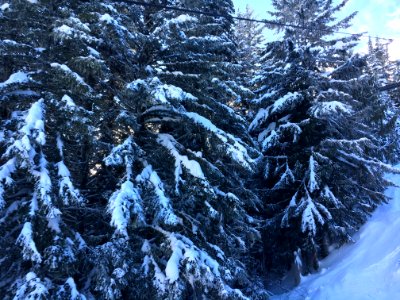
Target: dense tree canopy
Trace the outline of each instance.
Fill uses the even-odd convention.
[[[399,151],[395,129],[397,111],[391,94],[377,94],[385,69],[378,50],[374,51],[374,63],[352,52],[357,38],[331,38],[331,32],[347,26],[354,15],[337,22],[334,15],[346,2],[334,7],[331,1],[273,1],[275,10],[271,15],[278,21],[297,25],[286,30],[282,39],[261,47],[261,28],[246,23],[234,24],[232,1],[187,0],[145,1],[148,5],[135,5],[127,1],[63,1],[9,0],[0,6],[0,223],[0,294],[9,299],[266,299],[270,272],[285,273],[292,267],[305,274],[318,268],[318,259],[328,254],[329,247],[348,241],[377,205],[384,201],[383,190],[388,183],[382,178]],[[164,5],[211,12],[216,16],[166,9]],[[239,31],[253,33],[245,37]]]
[[[303,274],[318,270],[318,258],[327,255],[330,247],[348,241],[374,208],[384,200],[383,191],[386,185],[383,173],[391,168],[378,160],[384,153],[390,153],[388,145],[381,143],[381,135],[377,129],[377,122],[388,131],[393,130],[393,120],[387,120],[395,113],[389,103],[384,103],[376,91],[376,78],[368,75],[367,61],[352,51],[358,36],[339,38],[330,36],[335,30],[347,28],[355,14],[336,22],[334,15],[347,1],[335,6],[330,1],[307,0],[303,1],[273,1],[275,10],[272,15],[279,24],[283,22],[295,25],[286,29],[282,40],[267,44],[261,71],[254,81],[258,97],[253,102],[258,110],[250,126],[250,130],[260,143],[264,156],[262,163],[265,185],[270,191],[265,212],[268,217],[264,241],[270,268],[282,270],[282,265],[295,267],[294,262],[301,261]]]

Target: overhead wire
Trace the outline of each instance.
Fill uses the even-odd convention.
[[[160,9],[176,11],[187,13],[209,16],[219,18],[232,19],[241,21],[252,22],[281,27],[288,27],[298,29],[314,31],[318,31],[327,32],[333,34],[339,34],[352,36],[359,37],[365,37],[374,39],[385,40],[389,42],[393,42],[394,38],[386,38],[377,36],[373,36],[365,33],[353,33],[341,31],[336,31],[325,29],[319,29],[317,30],[314,28],[293,24],[286,23],[280,22],[264,19],[257,19],[249,18],[238,16],[226,15],[213,12],[185,8],[181,7],[151,3],[141,1],[137,1],[131,0],[130,3],[141,6],[148,7],[152,7]]]
[[[284,27],[288,27],[292,28],[305,30],[316,31],[314,28],[293,24],[286,23],[263,19],[256,19],[237,16],[227,15],[206,11],[185,8],[181,7],[151,3],[139,1],[129,0],[129,2],[135,5],[146,7],[152,7],[164,10],[168,10],[181,12],[208,16],[218,18],[232,19],[241,21],[261,23],[269,25]],[[358,37],[364,37],[388,41],[389,43],[393,42],[394,38],[387,38],[376,36],[372,36],[368,34],[364,33],[352,33],[340,31],[336,31],[325,29],[318,29],[317,31],[327,32],[331,34],[339,34]],[[400,83],[396,83],[379,88],[380,91],[384,91],[389,90],[400,87]]]

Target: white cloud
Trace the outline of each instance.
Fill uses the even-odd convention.
[[[400,8],[397,9],[393,12],[389,14],[389,16],[394,17],[399,17],[400,15]]]
[[[394,39],[392,43],[389,46],[389,51],[390,59],[392,60],[396,60],[400,59],[400,39]]]
[[[386,23],[386,27],[390,29],[395,31],[399,31],[400,33],[400,19],[394,18],[390,20]]]

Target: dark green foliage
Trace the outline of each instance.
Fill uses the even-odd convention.
[[[376,96],[376,81],[365,69],[365,59],[349,52],[355,41],[350,39],[328,41],[307,32],[286,31],[285,40],[268,44],[263,58],[261,72],[254,81],[257,98],[253,103],[256,114],[248,131],[248,99],[255,95],[242,85],[247,85],[259,53],[252,53],[251,63],[238,44],[233,27],[233,5],[231,1],[197,0],[148,1],[152,3],[209,11],[226,17],[214,17],[132,4],[128,1],[56,1],[12,0],[0,12],[0,235],[0,295],[9,299],[266,299],[265,270],[285,270],[291,266],[306,273],[318,268],[318,258],[327,255],[329,246],[345,242],[384,198],[382,192],[386,184],[382,178],[383,171],[389,168],[377,159],[391,159],[395,110],[388,111],[392,99]],[[300,1],[308,11],[332,8],[315,22],[329,31],[347,24],[349,18],[330,27],[326,25],[341,5],[331,8],[331,1]],[[276,18],[286,16],[288,1],[283,5],[274,2],[277,9],[286,8]]]
[[[273,1],[276,11],[272,13],[276,20],[305,28],[287,28],[282,41],[269,43],[266,48],[261,72],[254,81],[258,98],[253,102],[257,112],[249,129],[259,140],[264,156],[261,164],[264,178],[263,186],[269,190],[265,200],[267,204],[265,213],[268,219],[264,237],[267,268],[282,274],[290,268],[294,268],[293,262],[300,258],[303,264],[296,270],[306,274],[318,270],[318,258],[328,255],[330,246],[338,246],[351,239],[351,235],[366,221],[370,213],[385,199],[383,191],[387,184],[383,177],[384,172],[392,168],[379,160],[394,150],[382,142],[382,135],[377,128],[378,123],[393,135],[394,123],[388,119],[389,115],[396,118],[390,98],[384,103],[376,88],[376,80],[366,74],[367,66],[366,59],[352,54],[351,50],[355,43],[355,37],[337,39],[329,38],[330,33],[340,28],[346,28],[354,14],[340,21],[335,21],[334,15],[343,5],[334,6],[331,1]]]
[[[128,2],[96,1],[80,1],[42,2],[12,1],[1,17],[4,25],[2,48],[3,81],[1,88],[1,135],[0,188],[2,204],[2,294],[21,299],[28,297],[78,299],[82,295],[102,299],[136,298],[157,299],[203,298],[245,298],[245,294],[263,295],[259,280],[251,270],[257,262],[246,254],[248,250],[260,251],[259,221],[250,215],[262,206],[256,195],[249,190],[245,178],[251,176],[258,153],[246,131],[246,122],[227,105],[239,100],[244,89],[236,83],[234,75],[240,66],[234,64],[235,46],[230,40],[232,19],[183,14],[132,5]],[[233,9],[231,1],[170,2],[193,9],[206,9],[229,16]]]

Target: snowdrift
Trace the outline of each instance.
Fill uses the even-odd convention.
[[[354,238],[355,242],[332,252],[330,256],[321,262],[321,272],[302,278],[301,284],[295,289],[289,293],[272,297],[276,300],[295,300],[299,299],[322,300],[373,300],[389,300],[400,299],[400,188],[392,187],[387,188],[386,195],[392,199],[388,204],[383,205],[376,210],[370,220],[365,224]],[[400,174],[388,175],[389,179],[400,186]]]

